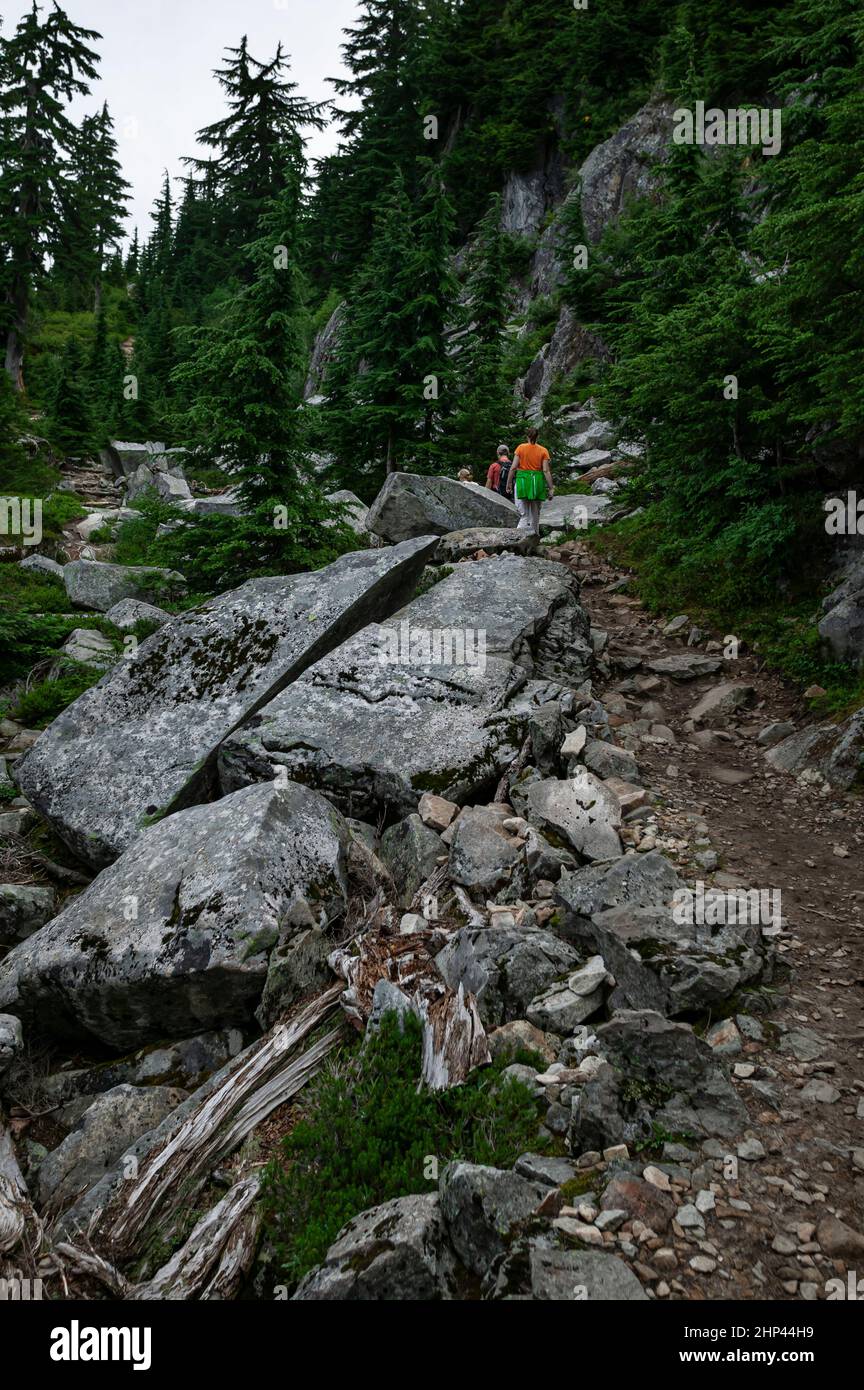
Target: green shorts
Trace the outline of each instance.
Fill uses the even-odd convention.
[[[542,470],[533,470],[521,469],[516,472],[515,485],[515,496],[521,500],[541,501],[546,500],[548,495],[545,476]]]

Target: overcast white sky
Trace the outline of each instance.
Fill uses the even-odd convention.
[[[343,72],[339,51],[343,28],[354,21],[358,0],[62,0],[62,6],[75,22],[104,36],[94,46],[101,55],[101,79],[83,104],[83,111],[94,111],[106,99],[114,120],[124,175],[132,185],[129,224],[149,234],[150,213],[166,167],[173,178],[183,172],[181,156],[196,153],[195,131],[225,113],[222,91],[212,75],[228,46],[235,46],[246,32],[251,53],[258,59],[270,59],[280,38],[291,59],[291,73],[302,95],[313,101],[332,98],[334,92],[325,79]],[[32,0],[0,0],[4,36],[9,34]],[[333,149],[337,137],[332,127],[322,132],[311,132],[307,149],[312,158]]]

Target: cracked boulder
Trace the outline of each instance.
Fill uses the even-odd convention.
[[[585,860],[600,861],[617,858],[622,851],[618,833],[621,823],[621,809],[618,799],[595,775],[583,768],[577,768],[572,776],[566,780],[548,779],[530,782],[518,795],[514,787],[513,796],[515,807],[553,843],[562,842]]]
[[[285,768],[287,776],[321,788],[348,814],[368,817],[370,805],[392,818],[415,812],[423,793],[431,792],[458,803],[482,799],[518,754],[533,715],[547,703],[572,706],[574,697],[566,686],[579,685],[590,673],[592,657],[587,616],[578,599],[578,582],[560,565],[529,557],[503,556],[465,565],[394,615],[387,625],[372,624],[313,667],[226,741],[218,759],[222,787],[229,790],[272,774],[273,763]]]
[[[304,786],[268,784],[245,789],[214,804],[189,809],[142,832],[123,855],[33,937],[12,950],[0,966],[0,1009],[32,1023],[33,1033],[71,1039],[98,1039],[116,1051],[220,1027],[249,1025],[265,988],[272,949],[300,929],[316,924],[323,929],[344,910],[348,888],[346,867],[351,835],[341,815],[321,796]]]
[[[150,821],[206,798],[212,759],[222,740],[310,665],[384,608],[397,605],[416,582],[435,541],[429,538],[388,549],[347,554],[321,571],[294,576],[255,579],[166,624],[63,712],[16,765],[15,776],[21,790],[79,857],[97,868],[111,862]]]

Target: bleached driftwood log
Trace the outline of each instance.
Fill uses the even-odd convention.
[[[414,1002],[423,1026],[422,1078],[431,1089],[440,1090],[463,1082],[474,1068],[492,1061],[487,1036],[480,1020],[474,995],[465,996],[461,983],[456,993],[450,988],[430,1002],[420,996]]]
[[[341,1023],[298,1055],[292,1055],[298,1044],[324,1021],[336,1005],[343,987],[337,984],[306,1006],[289,1024],[276,1026],[250,1053],[247,1060],[194,1110],[164,1147],[145,1156],[136,1177],[121,1190],[118,1202],[99,1232],[100,1244],[127,1259],[133,1255],[143,1233],[157,1213],[161,1218],[187,1200],[190,1186],[235,1148],[277,1107],[296,1093],[314,1075],[342,1035]]]
[[[2,1112],[0,1110],[0,1255],[9,1254],[18,1246],[24,1234],[27,1220],[32,1212],[26,1185],[18,1163],[12,1139]]]
[[[254,1258],[260,1218],[254,1209],[259,1187],[259,1173],[255,1172],[237,1183],[195,1226],[184,1245],[147,1283],[136,1286],[129,1294],[130,1299],[144,1301],[152,1300],[229,1299],[236,1293]]]
[[[407,997],[423,1028],[422,1080],[434,1090],[462,1083],[473,1069],[492,1060],[474,996],[464,994],[461,985],[458,994],[446,986],[435,965],[433,953],[447,936],[432,929],[388,938],[371,932],[329,955],[330,967],[344,978],[348,986],[341,1001],[354,1025],[364,1028],[372,1010],[375,987],[383,979],[397,986]]]

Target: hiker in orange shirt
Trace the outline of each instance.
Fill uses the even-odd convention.
[[[519,518],[517,529],[539,534],[540,510],[542,501],[555,496],[548,451],[537,443],[538,430],[532,427],[528,432],[527,442],[520,445],[514,453],[514,466],[510,471],[507,484],[508,495],[515,495],[515,502]]]

